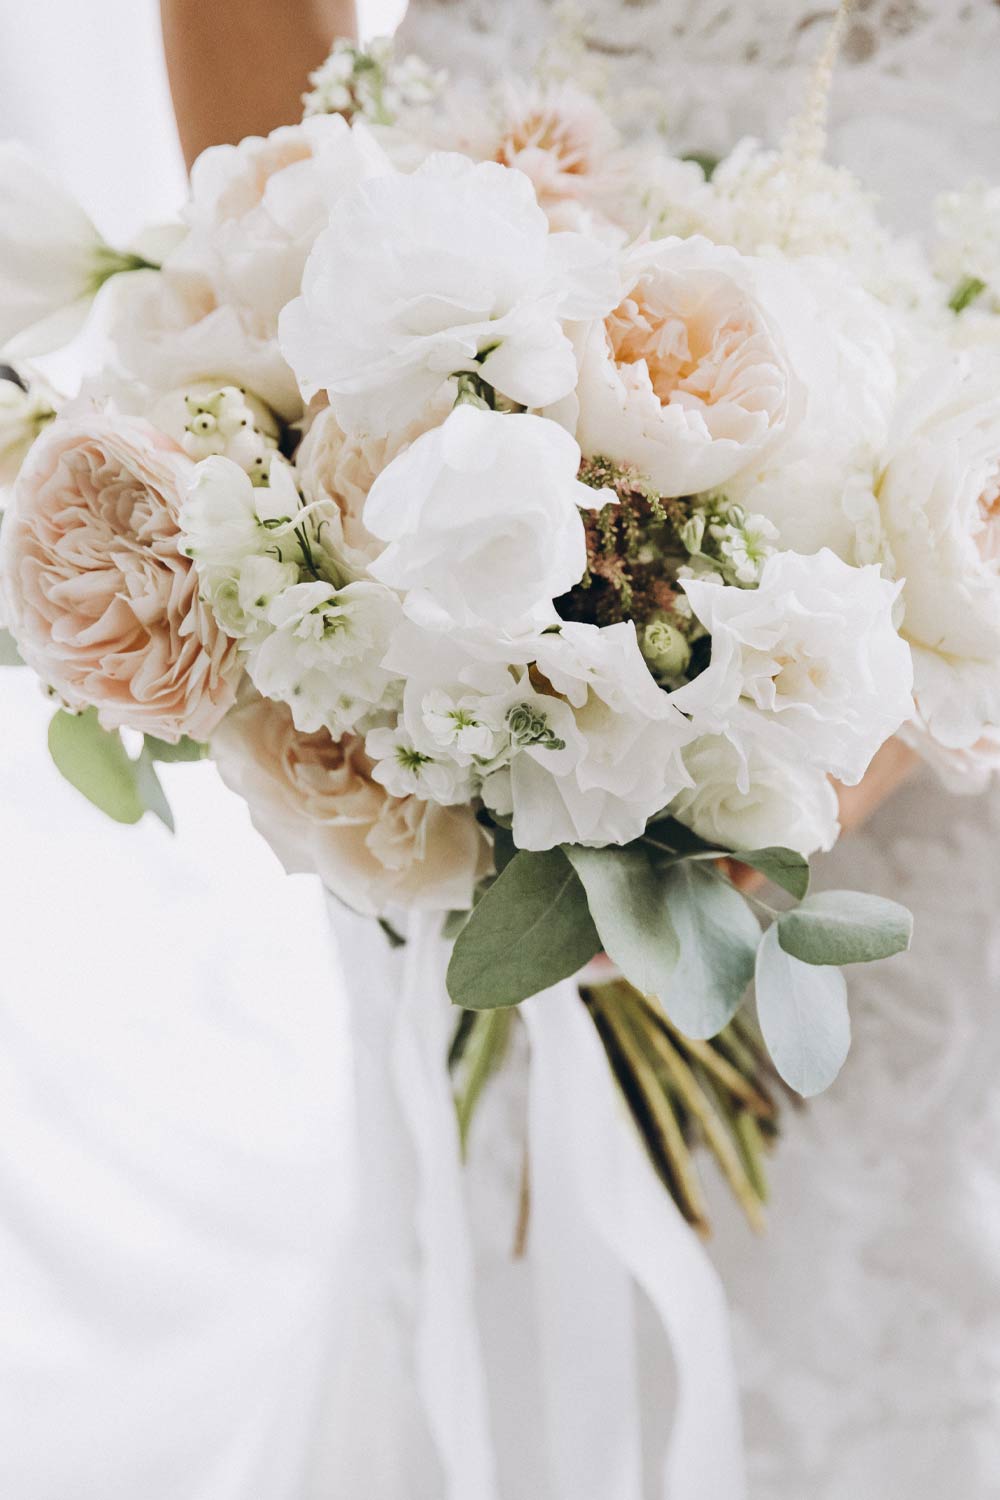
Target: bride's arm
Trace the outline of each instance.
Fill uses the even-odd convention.
[[[250,134],[264,134],[279,125],[298,121],[308,73],[324,59],[335,37],[356,35],[356,0],[220,0],[161,0],[161,20],[170,85],[181,143],[188,166],[207,145],[237,141]]]

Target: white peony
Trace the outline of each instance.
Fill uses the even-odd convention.
[[[44,354],[68,344],[82,326],[95,294],[109,278],[146,264],[140,256],[114,250],[104,240],[77,202],[50,179],[39,160],[17,143],[0,143],[0,200],[4,206],[0,234],[0,347],[13,346],[19,354]]]
[[[914,651],[917,707],[927,732],[950,750],[969,750],[989,728],[1000,726],[1000,362],[993,357],[968,355],[934,367],[914,388],[902,405],[878,489],[882,518],[902,584],[905,611],[901,629]]]
[[[545,849],[564,842],[596,846],[626,843],[642,834],[648,821],[692,781],[681,756],[694,734],[690,724],[653,680],[639,649],[632,623],[602,627],[568,622],[558,632],[539,636],[534,647],[536,670],[524,685],[544,679],[558,697],[542,693],[526,696],[521,711],[508,711],[513,747],[509,765],[492,773],[483,784],[483,800],[497,812],[512,812],[514,841],[522,848]]]
[[[727,735],[702,736],[684,751],[684,761],[695,785],[681,792],[671,807],[672,814],[706,840],[732,850],[750,850],[777,846],[790,848],[804,855],[831,848],[839,835],[838,802],[834,787],[825,774],[797,756],[781,756],[765,743],[749,738],[738,748]]]
[[[581,455],[575,441],[557,424],[533,415],[500,414],[460,404],[442,425],[419,438],[377,478],[364,508],[364,522],[369,531],[389,544],[370,568],[371,576],[406,593],[405,607],[410,617],[438,627],[487,625],[513,633],[555,619],[552,601],[579,581],[586,567],[585,533],[578,507],[599,505],[604,497],[576,480]]]
[[[579,383],[575,395],[558,410],[575,430],[583,452],[635,467],[665,496],[694,494],[721,486],[762,458],[786,432],[798,409],[798,387],[785,353],[755,289],[753,261],[697,238],[661,240],[629,250],[623,260],[624,296],[610,314],[592,325],[581,339]]]
[[[458,155],[437,154],[409,175],[393,174],[364,183],[340,203],[337,214],[317,242],[306,266],[302,294],[281,315],[281,345],[307,397],[325,389],[342,426],[381,435],[416,420],[454,374],[472,371],[514,403],[536,408],[566,396],[576,383],[575,360],[561,322],[604,315],[617,302],[618,281],[609,250],[579,234],[552,234],[527,177],[494,163],[475,164]]]
[[[381,666],[391,635],[401,616],[398,600],[391,591],[374,582],[354,582],[339,590],[324,581],[300,582],[278,594],[267,611],[268,632],[250,646],[246,667],[254,684],[264,696],[289,704],[297,727],[307,734],[326,727],[334,737],[353,729],[374,712],[391,704],[392,677]]]
[[[913,715],[911,653],[892,622],[900,586],[883,579],[877,566],[850,567],[829,550],[810,556],[786,553],[773,556],[765,564],[758,589],[747,590],[695,579],[682,583],[695,616],[711,635],[711,661],[707,669],[673,697],[707,731],[727,732],[742,702],[758,709],[759,731],[786,757],[796,756],[852,785],[859,782],[876,750]]]

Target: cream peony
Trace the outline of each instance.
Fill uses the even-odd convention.
[[[878,490],[882,518],[903,590],[904,616],[901,630],[914,649],[917,706],[928,733],[948,749],[969,750],[991,728],[1000,727],[1000,361],[988,355],[966,355],[934,368],[915,387],[902,404]]]
[[[394,798],[375,780],[361,740],[349,735],[336,742],[324,729],[307,735],[297,730],[287,707],[260,698],[232,711],[212,737],[212,752],[224,781],[248,802],[252,820],[289,872],[316,872],[330,891],[356,911],[378,916],[394,905],[444,911],[469,908],[476,883],[492,867],[488,841],[469,807],[447,808],[412,797]]]
[[[827,549],[810,557],[782,552],[765,562],[758,589],[748,590],[692,579],[683,584],[694,614],[711,636],[711,662],[705,671],[673,696],[676,703],[692,715],[696,725],[717,733],[729,730],[743,705],[755,707],[755,730],[789,760],[795,756],[851,785],[858,783],[877,749],[913,715],[911,653],[892,622],[900,586],[883,579],[877,566],[852,568]]]
[[[828,777],[799,757],[777,755],[765,744],[748,737],[739,748],[725,735],[702,736],[684,751],[684,762],[695,784],[681,792],[671,807],[672,814],[708,841],[736,851],[776,847],[790,848],[804,855],[831,848],[839,835],[837,795]]]
[[[552,601],[580,580],[586,566],[585,532],[578,507],[599,505],[606,498],[576,480],[581,455],[575,441],[557,424],[531,414],[502,414],[460,404],[442,426],[417,439],[375,482],[363,512],[367,529],[389,544],[370,569],[372,576],[406,594],[405,609],[412,618],[439,628],[489,626],[512,633],[555,618]]]
[[[240,672],[235,647],[219,629],[208,607],[200,601],[195,567],[182,550],[178,519],[181,499],[194,467],[183,453],[147,423],[134,419],[113,420],[96,413],[57,420],[37,441],[19,477],[2,532],[2,572],[9,624],[25,661],[75,709],[95,705],[105,728],[128,727],[174,741],[185,735],[205,741],[233,701]]]
[[[581,234],[552,234],[527,177],[493,163],[473,163],[463,156],[437,153],[410,175],[392,174],[365,183],[341,202],[336,216],[318,240],[306,266],[302,294],[281,315],[281,344],[307,398],[323,389],[344,429],[382,435],[417,420],[456,373],[474,372],[506,398],[532,408],[566,397],[576,382],[575,360],[561,321],[602,316],[617,302],[618,280],[609,251]]]
[[[785,354],[755,291],[753,261],[696,237],[662,240],[631,249],[622,261],[625,294],[611,313],[591,326],[581,339],[579,383],[574,397],[559,412],[574,428],[584,454],[605,456],[637,469],[663,494],[670,497],[702,492],[723,485],[760,459],[786,431],[797,406],[798,388]]]

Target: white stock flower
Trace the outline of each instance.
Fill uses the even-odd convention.
[[[559,697],[526,691],[522,713],[508,712],[514,750],[508,767],[495,772],[482,787],[488,806],[512,812],[514,841],[522,848],[545,849],[566,841],[593,846],[626,843],[642,834],[650,818],[660,811],[691,781],[682,759],[683,748],[694,737],[692,727],[650,676],[630,622],[603,627],[568,622],[558,631],[539,636],[532,652],[538,671]]]
[[[26,386],[13,379],[0,378],[0,486],[13,484],[23,461],[36,438],[56,415],[56,397],[44,384],[34,379]]]
[[[415,744],[401,724],[394,727],[380,727],[370,731],[365,739],[366,751],[373,762],[372,776],[394,797],[413,796],[445,806],[468,802],[472,794],[471,777],[452,761],[430,755]]]
[[[785,552],[768,559],[756,591],[689,579],[682,583],[695,615],[712,637],[710,666],[673,698],[706,731],[726,732],[743,700],[759,710],[759,733],[789,758],[795,754],[851,785],[859,782],[876,750],[913,714],[911,652],[892,622],[899,586],[882,578],[876,565],[855,569],[827,549],[810,557]]]
[[[39,160],[15,142],[0,143],[0,201],[4,205],[0,233],[0,348],[11,345],[19,354],[43,354],[68,344],[82,326],[95,294],[110,277],[144,264],[140,257],[113,250],[104,240],[77,202],[49,177]]]
[[[439,628],[489,625],[512,633],[555,619],[552,601],[579,581],[586,567],[585,533],[578,507],[602,503],[596,492],[576,480],[580,455],[575,441],[557,424],[531,414],[502,414],[460,404],[443,425],[421,436],[377,478],[364,508],[364,522],[369,531],[389,544],[369,569],[373,577],[406,593],[405,608],[412,618]]]
[[[878,490],[882,518],[902,584],[904,612],[901,630],[914,649],[917,705],[928,732],[950,750],[970,750],[989,728],[1000,726],[1000,362],[994,358],[966,356],[933,367],[903,402]]]
[[[262,695],[289,704],[298,729],[309,733],[325,727],[335,736],[354,728],[375,711],[391,704],[392,677],[381,666],[393,629],[401,618],[398,600],[391,591],[373,582],[354,582],[339,590],[322,581],[296,583],[277,596],[266,613],[270,631],[251,644],[247,660],[248,673]]]
[[[783,756],[750,734],[739,747],[726,735],[702,736],[684,751],[684,761],[695,785],[681,792],[671,807],[671,813],[707,841],[738,851],[780,846],[807,855],[833,847],[839,833],[837,796],[828,776],[796,755]]]
[[[606,248],[578,234],[552,234],[527,177],[494,163],[473,163],[461,156],[438,153],[409,175],[393,174],[368,181],[342,200],[332,221],[316,243],[305,270],[302,293],[281,315],[281,345],[307,397],[325,389],[342,426],[381,435],[417,419],[455,373],[474,372],[511,401],[534,408],[566,397],[576,382],[575,359],[561,321],[603,316],[617,301],[617,274]]]
[[[797,410],[798,386],[783,349],[754,289],[755,263],[731,251],[699,238],[662,240],[630,249],[623,261],[624,296],[614,310],[582,335],[577,393],[561,408],[587,456],[601,455],[636,468],[666,497],[693,494],[719,487],[761,459],[787,429]]]

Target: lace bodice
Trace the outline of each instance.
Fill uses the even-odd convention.
[[[1000,1492],[1000,928],[1000,790],[977,798],[952,798],[926,772],[821,865],[819,884],[882,891],[912,906],[918,923],[915,952],[852,981],[853,1052],[844,1074],[831,1092],[790,1119],[775,1162],[772,1228],[755,1242],[718,1193],[715,1256],[730,1290],[741,1368],[752,1500],[994,1500]],[[827,1],[583,0],[571,6],[546,0],[416,0],[403,30],[407,42],[436,64],[483,77],[534,65],[540,53],[603,88],[608,105],[663,127],[677,150],[723,151],[748,132],[776,141],[799,102],[834,8]],[[933,194],[977,176],[1000,176],[1000,115],[995,104],[1000,18],[997,0],[858,0],[848,26],[832,102],[830,150],[880,192],[886,214],[905,230],[924,226]]]

